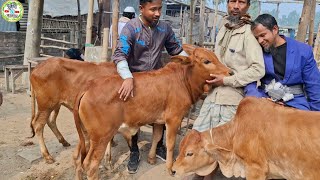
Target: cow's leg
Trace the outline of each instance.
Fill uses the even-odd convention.
[[[153,139],[152,144],[148,157],[148,163],[152,164],[152,165],[156,163],[156,149],[157,145],[160,140],[162,136],[163,130],[163,125],[161,124],[153,124]]]
[[[111,170],[113,169],[111,159],[111,150],[113,138],[112,139],[108,144],[107,147],[105,154],[105,168]]]
[[[89,151],[85,159],[84,158],[83,166],[86,172],[87,172],[88,180],[98,180],[99,166],[105,152],[107,146],[110,141],[111,141],[112,135],[111,135],[98,139],[95,143],[94,141],[90,141],[90,146]]]
[[[257,164],[253,165],[251,165],[246,167],[246,179],[249,180],[266,180],[267,177],[268,167],[264,166],[261,166]]]
[[[32,126],[34,130],[37,137],[38,137],[41,153],[42,155],[45,159],[48,164],[50,164],[54,162],[54,160],[52,156],[49,153],[44,141],[43,134],[43,132],[45,124],[46,124],[51,112],[47,111],[41,111],[39,110],[36,115],[34,119],[33,121],[32,119]]]
[[[61,144],[65,147],[71,146],[70,145],[64,138],[58,129],[56,124],[56,120],[61,106],[60,105],[55,109],[54,110],[52,114],[52,116],[49,122],[47,123],[50,128],[57,138]]]
[[[166,121],[166,138],[167,154],[166,163],[167,169],[170,175],[172,175],[173,157],[173,151],[174,149],[177,132],[180,125],[181,121],[181,119],[171,119],[172,121],[170,122]],[[179,121],[180,123],[178,123]]]
[[[73,157],[75,169],[75,179],[77,180],[81,180],[83,179],[82,176],[83,171],[81,161],[81,155],[80,157],[81,153],[80,155],[81,150],[81,146],[80,142],[79,142],[76,148],[76,149],[73,154]]]

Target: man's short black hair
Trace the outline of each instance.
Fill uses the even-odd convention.
[[[144,5],[144,4],[149,2],[150,3],[154,1],[155,0],[140,0],[140,5]]]
[[[273,30],[274,26],[277,26],[278,27],[277,21],[276,20],[272,15],[268,14],[262,14],[258,16],[252,23],[251,27],[252,31],[254,29],[260,24],[262,25],[271,31]]]
[[[247,0],[247,4],[250,5],[250,0]],[[227,3],[229,3],[229,0],[227,0]]]

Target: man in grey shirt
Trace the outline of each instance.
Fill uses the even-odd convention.
[[[161,14],[162,4],[162,0],[140,0],[140,4],[139,8],[141,13],[138,18],[135,18],[131,20],[124,26],[117,42],[117,47],[111,59],[116,63],[118,73],[124,80],[122,85],[119,90],[120,98],[126,101],[129,96],[134,97],[133,91],[134,83],[132,72],[140,72],[153,70],[161,68],[164,64],[161,60],[161,53],[164,47],[170,55],[187,55],[183,50],[172,29],[169,25],[164,22],[159,21]],[[140,156],[137,144],[138,136],[137,134],[132,137],[132,145],[130,148],[130,158],[127,167],[129,173],[136,173],[139,166]],[[158,158],[165,160],[166,156],[166,149],[163,143],[163,135],[157,146],[156,154]]]

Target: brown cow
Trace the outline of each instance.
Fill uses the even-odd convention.
[[[293,180],[317,180],[320,176],[320,112],[304,111],[276,104],[266,99],[260,99],[252,97],[248,97],[241,101],[235,116],[233,120],[223,125],[201,133],[193,129],[181,142],[179,155],[173,166],[173,170],[179,175],[191,172],[195,172],[200,175],[207,175],[215,169],[218,163],[223,174],[227,177],[236,176],[246,177],[249,180],[260,180],[282,178]]]
[[[74,111],[75,122],[80,137],[80,141],[74,155],[76,167],[76,178],[81,178],[81,162],[86,171],[89,179],[98,179],[98,167],[105,151],[107,145],[110,140],[118,130],[123,134],[130,135],[134,135],[140,126],[151,123],[166,124],[167,168],[171,173],[173,158],[173,150],[177,132],[183,117],[190,107],[203,93],[203,86],[210,77],[210,73],[229,75],[230,70],[220,63],[214,53],[203,48],[196,48],[190,57],[176,56],[171,59],[178,62],[172,62],[168,64],[163,68],[155,71],[139,73],[134,74],[135,85],[134,89],[135,96],[124,102],[119,99],[118,91],[123,81],[119,76],[112,76],[100,78],[92,82],[89,86],[87,91],[79,95],[75,104]],[[90,146],[87,154],[83,135],[80,126],[81,122],[88,133],[90,138]],[[151,148],[148,158],[155,159],[155,148]],[[159,141],[160,137],[153,138],[153,145]],[[79,157],[81,160],[79,164]]]
[[[32,89],[32,118],[31,125],[33,136],[36,134],[39,140],[40,147],[42,156],[44,157],[47,163],[53,163],[54,159],[49,153],[46,147],[43,137],[43,130],[46,123],[53,132],[59,141],[63,146],[67,146],[71,145],[67,142],[59,131],[56,125],[56,119],[60,109],[61,105],[63,105],[71,111],[73,110],[74,102],[75,98],[78,93],[85,85],[87,81],[106,75],[117,74],[114,63],[107,63],[107,62],[98,64],[78,61],[62,58],[55,57],[47,60],[35,67],[32,72],[30,78]],[[35,115],[35,97],[39,108]],[[49,121],[49,115],[53,112],[52,118]]]

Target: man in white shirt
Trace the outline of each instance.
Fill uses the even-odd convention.
[[[135,9],[133,7],[129,6],[127,6],[124,10],[122,16],[119,20],[118,25],[118,34],[119,36],[121,32],[123,27],[124,27],[127,22],[134,18],[135,18]],[[110,28],[109,39],[109,47],[112,47],[112,24]]]

